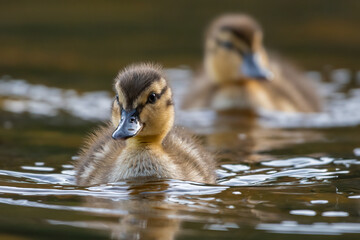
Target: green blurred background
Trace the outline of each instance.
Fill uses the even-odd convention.
[[[231,12],[243,12],[253,15],[262,25],[265,32],[265,44],[269,49],[273,49],[294,60],[308,70],[320,70],[326,66],[358,70],[360,61],[360,1],[316,0],[311,1],[297,0],[277,0],[267,1],[253,0],[223,1],[190,0],[168,1],[164,0],[150,1],[33,1],[0,1],[0,74],[25,79],[33,83],[38,83],[65,88],[73,88],[81,91],[92,90],[110,89],[112,80],[120,68],[132,62],[147,61],[161,62],[166,67],[189,66],[194,69],[201,65],[203,33],[209,21],[220,14]]]

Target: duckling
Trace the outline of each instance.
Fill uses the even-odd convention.
[[[171,90],[160,67],[152,64],[138,64],[129,66],[119,73],[115,80],[114,88],[116,95],[112,103],[112,114],[111,121],[88,137],[85,145],[82,149],[75,168],[77,172],[77,184],[82,185],[90,185],[130,179],[159,179],[168,178],[193,181],[204,183],[215,183],[215,161],[211,154],[205,151],[192,135],[179,127],[173,127],[174,117],[174,108]]]
[[[206,34],[204,63],[203,72],[194,83],[193,90],[183,102],[183,108],[211,108],[219,111],[236,110],[249,110],[255,112],[261,109],[273,111],[296,112],[316,112],[321,111],[321,101],[312,84],[298,69],[281,58],[266,51],[262,43],[263,35],[260,25],[250,16],[239,14],[232,14],[219,17],[211,24]]]

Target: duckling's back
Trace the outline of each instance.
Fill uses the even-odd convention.
[[[278,73],[276,79],[274,79],[273,94],[277,91],[294,107],[294,111],[303,112],[318,112],[322,111],[322,105],[323,105],[321,97],[318,92],[315,84],[312,80],[307,77],[305,73],[289,60],[274,53],[270,53],[269,55],[271,67],[274,71]]]

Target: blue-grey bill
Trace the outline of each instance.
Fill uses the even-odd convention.
[[[118,126],[113,133],[112,136],[113,139],[125,139],[136,136],[140,131],[142,129],[142,125],[139,119],[139,117],[136,110],[132,110],[128,111],[122,110],[121,113],[121,118],[120,122]]]
[[[241,75],[248,78],[252,78],[260,80],[272,80],[273,78],[273,73],[268,69],[263,66],[262,65],[259,60],[259,55],[251,53],[248,53],[243,56],[243,62],[241,66]]]

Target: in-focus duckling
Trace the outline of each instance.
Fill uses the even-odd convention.
[[[116,97],[112,104],[112,120],[108,125],[99,129],[89,137],[86,146],[82,148],[80,157],[76,164],[77,176],[77,184],[82,185],[88,185],[112,182],[129,179],[150,178],[168,178],[207,183],[215,183],[215,162],[212,156],[201,147],[194,137],[180,129],[173,127],[174,115],[174,109],[171,90],[160,67],[149,64],[140,64],[131,66],[119,73],[115,80]]]
[[[262,41],[263,35],[261,28],[257,22],[247,15],[235,14],[231,15],[225,15],[218,18],[211,24],[206,34],[204,64],[204,68],[202,76],[198,77],[195,82],[191,92],[183,104],[184,108],[211,108],[219,111],[236,110],[249,110],[255,112],[260,109],[290,112],[316,112],[321,110],[321,101],[313,86],[305,76],[293,66],[278,57],[268,54],[264,48]]]

